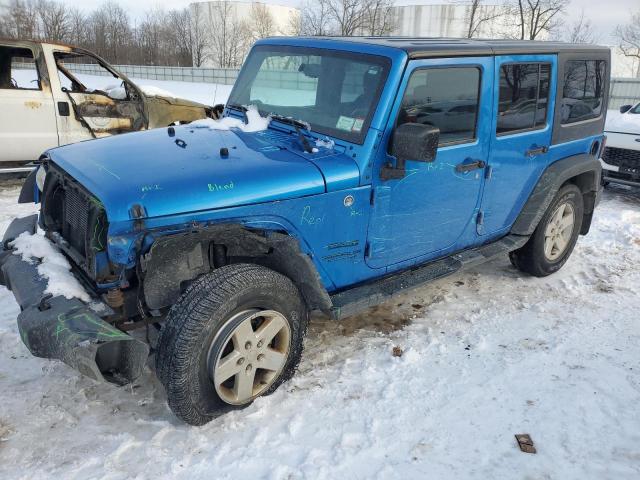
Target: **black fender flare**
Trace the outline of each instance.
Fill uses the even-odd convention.
[[[309,309],[330,310],[332,303],[311,258],[301,250],[298,240],[285,233],[250,229],[238,224],[218,224],[181,233],[168,235],[156,239],[146,254],[140,257],[140,273],[145,303],[150,310],[160,310],[174,304],[182,293],[185,283],[213,270],[218,266],[220,251],[215,247],[220,246],[224,248],[223,257],[247,263],[253,263],[270,268],[290,278],[299,289]]]
[[[544,171],[511,228],[511,233],[518,235],[532,235],[544,214],[558,191],[565,183],[570,182],[575,184],[582,190],[584,202],[584,216],[581,234],[586,234],[589,230],[594,209],[597,203],[597,198],[601,188],[601,174],[602,168],[598,159],[592,155],[584,154],[579,154],[562,159],[551,164]]]

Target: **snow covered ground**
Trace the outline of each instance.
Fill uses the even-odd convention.
[[[640,479],[640,214],[640,190],[608,188],[596,215],[590,235],[581,238],[569,263],[555,275],[540,280],[519,274],[505,258],[442,280],[339,324],[318,318],[311,325],[299,373],[273,395],[197,429],[178,423],[165,405],[165,393],[150,369],[132,386],[120,388],[87,380],[60,362],[32,358],[20,340],[14,320],[19,311],[10,292],[0,287],[0,478],[15,479],[61,478],[65,479],[224,479],[228,478],[311,479],[427,478],[432,479]],[[0,231],[12,217],[32,212],[32,206],[16,206],[17,186],[0,188]],[[539,452],[535,455],[520,453],[513,436],[529,432]],[[394,345],[405,350],[401,358],[391,355]]]

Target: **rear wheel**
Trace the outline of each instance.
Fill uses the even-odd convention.
[[[261,265],[237,264],[223,267],[199,278],[188,288],[172,309],[160,334],[156,359],[156,371],[167,392],[169,406],[178,417],[191,425],[201,425],[230,410],[247,406],[257,397],[271,393],[292,376],[301,356],[303,338],[306,330],[308,314],[303,300],[295,285],[286,277]]]
[[[582,194],[578,187],[572,184],[568,184],[561,188],[547,210],[530,239],[523,247],[510,253],[510,259],[513,265],[520,270],[539,277],[546,276],[560,269],[568,259],[576,243],[581,228],[584,210]]]

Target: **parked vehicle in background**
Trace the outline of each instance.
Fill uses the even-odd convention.
[[[633,105],[625,105],[620,108],[620,113],[616,115],[609,115],[605,127],[605,133],[607,137],[606,146],[602,159],[604,181],[636,186],[640,186],[640,103]]]
[[[26,162],[36,160],[47,149],[88,139],[105,137],[117,134],[168,126],[176,122],[184,123],[214,115],[211,108],[191,101],[160,95],[152,91],[145,91],[92,52],[66,45],[28,41],[0,40],[0,150],[0,169],[9,162]],[[79,74],[75,71],[74,65],[90,65],[103,74],[98,76]]]
[[[0,280],[12,290],[22,310],[17,320],[22,339],[35,356],[60,359],[92,378],[123,384],[134,379],[144,367],[149,346],[125,332],[154,324],[160,331],[155,351],[156,372],[167,393],[169,407],[184,421],[197,426],[271,392],[293,375],[301,356],[310,311],[319,310],[339,320],[388,299],[391,295],[503,254],[520,270],[539,277],[554,273],[566,263],[579,237],[588,233],[601,188],[601,156],[609,79],[610,50],[601,47],[548,42],[378,38],[287,38],[262,39],[253,47],[231,93],[222,118],[62,147],[47,152],[34,182],[25,184],[22,199],[41,200],[41,215],[15,220],[4,235]],[[30,261],[29,252],[42,250],[42,242],[55,244],[73,266],[74,275],[89,289],[85,299],[46,296],[47,281]],[[576,120],[562,110],[571,101],[591,106]],[[47,237],[36,233],[36,222]]]

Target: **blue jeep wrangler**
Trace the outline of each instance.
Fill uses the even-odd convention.
[[[387,300],[391,295],[506,253],[516,269],[541,277],[557,271],[568,259],[580,234],[588,233],[600,190],[600,162],[609,79],[609,49],[599,47],[546,42],[387,38],[271,38],[255,44],[237,79],[219,125],[185,125],[85,142],[48,151],[21,193],[21,201],[41,201],[41,215],[14,220],[3,240],[1,279],[13,292],[21,308],[18,324],[22,339],[34,356],[59,359],[93,378],[124,384],[140,375],[150,350],[148,343],[126,333],[139,327],[159,329],[154,363],[173,412],[187,423],[198,425],[271,392],[291,377],[300,359],[310,310],[320,310],[338,319]],[[45,294],[47,279],[39,275],[37,265],[15,254],[13,241],[22,233],[36,234],[37,225],[67,258],[94,302]],[[250,123],[258,114],[271,119],[261,130]]]

